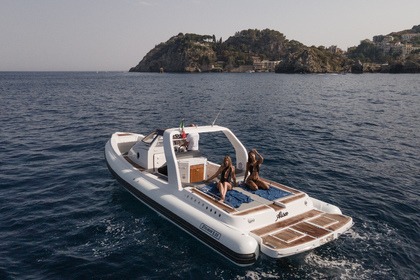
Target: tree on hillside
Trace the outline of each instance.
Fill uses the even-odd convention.
[[[363,62],[367,62],[384,63],[386,62],[386,58],[382,50],[369,40],[363,40],[358,46],[354,48],[350,48],[348,52],[348,57],[355,60],[359,60]]]
[[[412,31],[416,33],[420,33],[420,25],[416,25],[418,26],[413,26],[412,29]]]

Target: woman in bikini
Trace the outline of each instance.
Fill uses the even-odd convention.
[[[254,190],[262,189],[266,190],[270,188],[269,187],[268,183],[260,179],[259,174],[260,167],[263,162],[264,158],[255,150],[257,149],[252,149],[248,154],[248,161],[246,165],[246,167],[244,179],[245,184],[251,189]],[[249,171],[249,177],[248,175],[247,177],[248,173]]]
[[[220,180],[217,185],[218,188],[221,195],[221,199],[218,201],[223,202],[225,199],[225,197],[228,190],[232,190],[232,186],[231,179],[233,180],[233,183],[236,188],[236,184],[237,185],[235,173],[235,168],[232,163],[230,156],[225,156],[222,164],[213,176],[209,177],[205,182],[208,182],[215,178],[221,173]]]

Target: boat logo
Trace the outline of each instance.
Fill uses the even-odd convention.
[[[214,238],[218,240],[220,239],[221,235],[221,234],[212,228],[203,223],[201,223],[200,228],[200,229],[208,234]]]

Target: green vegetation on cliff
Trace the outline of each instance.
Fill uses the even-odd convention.
[[[253,57],[257,57],[261,60],[279,60],[286,54],[285,50],[288,42],[283,34],[277,31],[266,29],[261,31],[256,29],[249,29],[237,33],[233,36],[229,38],[222,44],[220,56],[221,60],[228,62],[229,61],[234,61],[236,67],[244,63],[249,64],[253,63]]]
[[[268,29],[262,30],[251,29],[238,32],[224,42],[216,40],[215,36],[191,34],[179,34],[171,38],[166,42],[158,45],[148,53],[138,65],[129,71],[148,72],[153,72],[160,71],[161,68],[168,72],[190,72],[213,71],[233,71],[242,65],[252,65],[257,60],[280,60],[283,56],[287,54],[287,46],[289,42],[282,33]]]
[[[364,65],[360,71],[367,72],[380,72],[403,73],[420,73],[420,57],[419,53],[420,49],[420,24],[409,29],[397,32],[393,32],[387,35],[382,35],[374,36],[372,41],[367,39],[362,41],[359,45],[348,49],[347,56],[351,60],[360,62],[361,65]]]
[[[322,46],[318,47],[313,46],[311,47],[302,46],[294,51],[290,51],[282,60],[275,71],[278,73],[336,73],[345,71],[347,72],[350,68],[348,60],[341,53],[337,53],[332,49],[329,50]]]
[[[192,34],[183,34],[181,33],[171,38],[166,42],[158,45],[149,52],[137,66],[130,69],[131,72],[158,72],[163,70],[171,72],[193,72],[200,71],[203,67],[205,72],[209,66],[216,58],[216,54],[214,50],[214,42],[211,42],[212,36]]]
[[[327,73],[348,72],[352,69],[356,72],[377,72],[381,71],[394,72],[419,72],[420,66],[419,53],[416,49],[420,41],[420,25],[407,30],[386,35],[375,36],[373,41],[363,40],[358,46],[350,48],[347,53],[333,46],[328,48],[321,46],[317,47],[313,46],[309,47],[295,40],[290,41],[280,32],[267,29],[262,30],[252,29],[244,30],[236,33],[223,42],[221,37],[218,41],[214,35],[180,34],[171,38],[167,41],[156,46],[142,59],[138,65],[130,69],[131,72],[234,72],[257,71],[274,71],[278,73]]]

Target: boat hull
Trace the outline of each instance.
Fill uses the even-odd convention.
[[[158,201],[147,195],[147,191],[142,190],[142,185],[136,182],[142,181],[144,185],[146,180],[138,180],[143,177],[137,173],[138,179],[128,178],[127,173],[121,172],[122,168],[118,162],[122,157],[112,151],[111,143],[107,143],[105,155],[108,168],[114,178],[123,185],[123,187],[144,204],[167,220],[227,259],[239,266],[248,266],[254,264],[258,258],[259,254],[259,246],[255,239],[238,231],[214,221],[210,219],[205,220],[207,215],[201,217],[193,215],[198,213],[195,211],[183,211],[183,213],[177,213],[169,207],[165,207],[163,201]],[[171,205],[175,208],[182,208],[182,205]],[[179,203],[179,200],[173,203]]]
[[[286,257],[308,251],[336,239],[353,225],[353,219],[342,214],[338,207],[310,197],[306,193],[274,181],[263,179],[270,184],[270,189],[258,194],[251,191],[242,184],[227,194],[233,197],[222,200],[218,191],[212,194],[211,189],[216,187],[203,180],[212,176],[221,166],[199,153],[181,152],[176,148],[180,141],[178,128],[163,130],[156,130],[145,136],[139,134],[120,132],[114,133],[105,146],[105,156],[108,168],[114,177],[134,196],[154,211],[213,250],[237,265],[247,266],[257,262],[260,252],[274,259]],[[247,159],[247,150],[229,129],[216,126],[205,126],[198,128],[189,128],[186,132],[209,133],[223,133],[230,142],[235,153],[237,173],[237,181],[244,180],[243,168]],[[232,198],[242,201],[234,206]],[[203,154],[211,155],[210,150]]]

